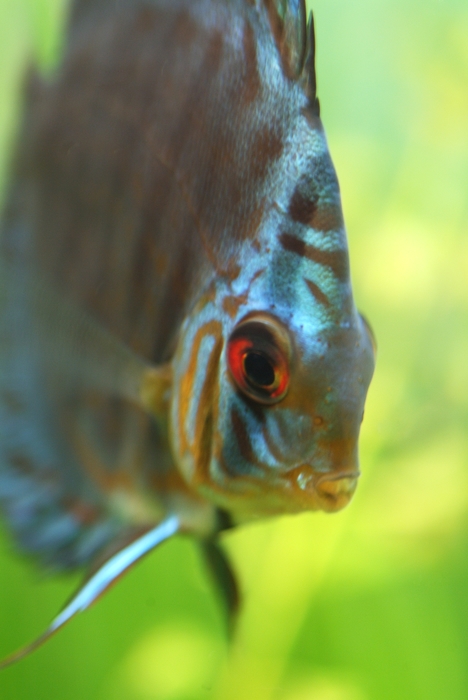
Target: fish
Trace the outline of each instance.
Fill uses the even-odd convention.
[[[24,657],[96,600],[147,553],[177,534],[188,534],[199,543],[231,622],[239,610],[240,594],[234,571],[218,540],[221,532],[261,518],[318,510],[335,512],[349,503],[359,479],[358,438],[375,359],[375,340],[367,320],[357,311],[352,292],[348,250],[339,186],[321,121],[316,87],[314,19],[300,0],[74,0],[61,64],[45,78],[31,69],[27,82],[24,115],[0,232],[0,510],[17,546],[49,571],[86,570],[82,586],[38,639],[1,662],[3,667]]]

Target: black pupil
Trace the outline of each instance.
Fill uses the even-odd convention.
[[[269,387],[275,382],[275,374],[274,369],[269,360],[260,353],[251,352],[246,355],[244,362],[244,368],[248,379],[254,384],[261,387]]]

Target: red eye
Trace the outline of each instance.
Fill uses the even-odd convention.
[[[227,352],[228,365],[234,380],[239,388],[252,399],[262,403],[275,403],[281,400],[286,394],[289,383],[289,340],[283,327],[275,320],[264,315],[260,316],[251,317],[236,328],[228,341]]]

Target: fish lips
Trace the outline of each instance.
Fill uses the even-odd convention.
[[[307,464],[301,466],[294,476],[297,485],[302,493],[305,500],[314,502],[308,506],[312,509],[322,510],[328,512],[335,512],[345,507],[350,501],[357,487],[358,481],[360,474],[359,470],[355,468],[351,469],[342,469],[327,473],[317,475],[312,466]]]

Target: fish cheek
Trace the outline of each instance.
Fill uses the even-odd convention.
[[[218,380],[219,359],[223,342],[219,338],[211,354],[207,369],[206,376],[199,399],[195,430],[195,479],[202,482],[210,479],[210,469],[213,453],[219,401],[220,390]]]
[[[264,407],[251,406],[251,401],[245,398],[237,388],[228,385],[227,389],[227,399],[224,403],[220,420],[221,443],[219,453],[220,467],[224,474],[232,478],[254,475],[258,461],[253,448],[252,431],[260,429],[258,412],[263,412]]]
[[[173,458],[186,483],[194,487],[209,480],[211,463],[213,458],[213,443],[217,430],[219,391],[219,367],[223,341],[220,323],[215,319],[209,318],[206,322],[194,316],[181,334],[173,361],[173,381],[170,414],[170,433]]]

